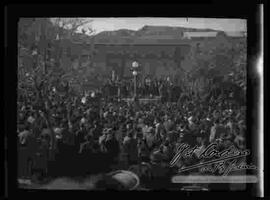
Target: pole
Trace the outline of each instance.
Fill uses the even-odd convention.
[[[121,99],[121,94],[120,87],[120,83],[118,83],[117,86],[117,91],[118,101],[122,100]]]
[[[94,58],[95,44],[95,36],[93,36],[91,42],[91,55],[90,66],[93,67],[94,62]]]
[[[47,56],[46,51],[46,47],[44,50],[44,74],[46,75],[47,74],[47,70],[46,59]]]
[[[137,79],[136,81],[136,75],[134,75],[134,99],[136,99],[136,83]]]
[[[41,20],[41,46],[43,49],[43,54],[44,66],[43,73],[46,74],[47,72],[46,60],[47,56],[46,54],[47,52],[46,53],[47,49],[47,45],[46,30],[46,19],[47,18]]]

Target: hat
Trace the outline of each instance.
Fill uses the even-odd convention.
[[[23,131],[18,134],[18,137],[21,144],[25,144],[27,140],[27,139],[31,134],[32,133],[26,130]]]
[[[31,123],[31,124],[36,120],[31,116],[30,115],[27,119],[27,122]]]
[[[119,171],[115,171],[108,174],[110,176],[115,180],[120,183],[120,184],[124,186],[125,189],[130,190],[135,190],[140,185],[140,181],[138,176],[134,173],[130,171],[122,170],[117,170]]]
[[[86,123],[86,119],[83,117],[80,122],[82,123],[80,124],[82,124]]]
[[[61,135],[63,130],[64,129],[60,128],[56,127],[58,128],[54,128],[54,131],[56,135],[57,136]]]
[[[164,157],[162,153],[158,151],[154,151],[156,152],[153,152],[150,156],[151,161],[154,162],[159,162],[163,161]]]

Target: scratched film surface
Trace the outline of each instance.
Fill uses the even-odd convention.
[[[250,151],[246,146],[246,80],[247,46],[246,21],[241,19],[229,22],[215,19],[208,19],[209,23],[202,24],[200,19],[179,18],[175,24],[167,19],[152,19],[147,21],[143,18],[124,19],[102,18],[21,18],[18,24],[18,86],[17,113],[18,181],[21,188],[45,189],[128,190],[215,190],[214,178],[229,178],[233,176],[245,177],[247,170],[253,170],[257,167],[247,162]],[[221,186],[226,190],[242,190],[246,188],[246,183],[234,184],[225,181]],[[189,177],[209,177],[210,182],[188,181]],[[114,24],[114,29],[108,24]],[[234,23],[234,29],[229,27]]]

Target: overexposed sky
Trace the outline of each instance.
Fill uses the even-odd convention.
[[[93,28],[97,33],[104,31],[109,31],[121,29],[126,29],[137,30],[141,28],[146,25],[165,26],[177,26],[193,28],[209,28],[217,30],[226,31],[246,31],[247,27],[246,26],[246,20],[242,19],[225,19],[219,18],[221,19],[215,18],[143,18],[140,17],[136,18],[90,18],[93,22],[84,26],[89,26]]]

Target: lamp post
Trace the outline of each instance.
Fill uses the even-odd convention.
[[[137,88],[137,81],[138,69],[139,65],[138,62],[134,61],[132,64],[132,73],[134,77],[134,101],[136,100],[137,94],[137,90],[136,92]]]

